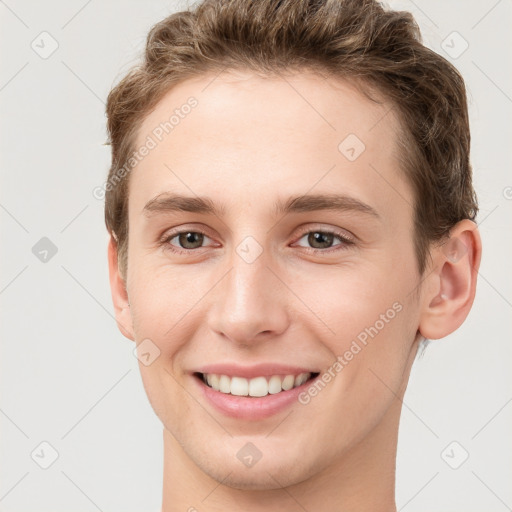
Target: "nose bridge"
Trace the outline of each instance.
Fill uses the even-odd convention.
[[[262,333],[275,335],[285,331],[287,324],[286,308],[283,299],[276,291],[277,281],[274,275],[267,267],[270,262],[268,255],[260,248],[260,254],[256,255],[256,248],[253,241],[245,240],[240,243],[238,247],[234,248],[230,258],[229,270],[223,278],[215,295],[209,318],[211,328],[235,342],[246,343],[261,337]]]

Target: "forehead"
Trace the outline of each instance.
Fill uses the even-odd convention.
[[[256,138],[264,140],[278,131],[282,132],[283,138],[287,136],[302,142],[312,138],[317,145],[319,141],[314,135],[326,135],[326,145],[348,133],[355,133],[364,141],[371,142],[373,146],[380,140],[384,149],[393,141],[398,124],[390,105],[373,89],[371,97],[379,97],[378,102],[370,100],[364,93],[361,85],[339,78],[327,77],[311,72],[265,76],[260,76],[246,72],[231,71],[218,74],[207,74],[178,83],[162,98],[155,108],[145,119],[138,133],[137,143],[142,144],[145,135],[150,134],[163,123],[171,121],[172,135],[176,136],[194,133],[202,138],[209,136],[220,142],[219,134],[231,136],[235,142],[245,136],[240,130],[241,125],[256,130],[263,127]],[[193,97],[197,103],[189,116],[187,104]],[[297,127],[296,122],[300,115],[302,123]],[[211,131],[213,123],[218,129]],[[180,122],[189,117],[188,122]]]
[[[398,167],[396,140],[399,126],[390,104],[369,100],[354,83],[310,73],[264,77],[248,73],[225,72],[219,75],[209,74],[182,82],[169,91],[146,118],[138,132],[136,145],[139,149],[151,139],[153,147],[132,172],[130,200],[140,212],[144,202],[165,191],[211,196],[215,192],[225,203],[230,190],[249,200],[258,194],[273,195],[284,189],[290,194],[300,194],[315,186],[315,192],[340,191],[358,196],[385,209],[393,208],[398,196],[411,195]]]

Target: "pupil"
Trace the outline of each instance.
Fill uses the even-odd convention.
[[[308,238],[308,242],[312,247],[317,248],[324,248],[329,247],[332,243],[334,235],[333,234],[317,232],[314,232],[309,234]]]
[[[193,249],[201,246],[203,239],[203,235],[200,233],[189,232],[187,233],[182,233],[179,237],[179,241],[181,246],[187,249]],[[191,243],[192,247],[186,245]]]

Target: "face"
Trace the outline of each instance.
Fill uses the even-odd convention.
[[[413,246],[413,194],[398,165],[396,142],[398,124],[388,105],[371,102],[349,83],[306,74],[270,79],[247,74],[226,73],[187,80],[168,93],[141,125],[136,146],[152,146],[130,175],[127,289],[133,338],[144,348],[140,371],[151,405],[182,451],[202,472],[233,487],[259,489],[295,484],[336,466],[379,431],[397,428],[397,401],[393,393],[403,389],[414,354],[420,311],[415,291],[420,282]],[[164,123],[175,113],[172,129]]]

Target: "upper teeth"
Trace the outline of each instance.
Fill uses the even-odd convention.
[[[230,377],[226,375],[210,374],[203,374],[203,380],[212,388],[223,393],[241,396],[263,397],[269,394],[275,394],[281,392],[282,390],[286,391],[303,384],[311,377],[311,373],[302,373],[296,376],[294,375],[287,375],[283,377],[275,375],[268,378],[263,376],[250,379],[239,377]]]

